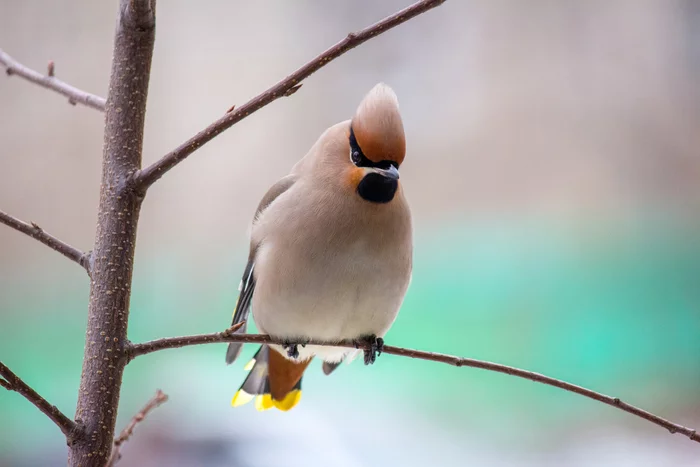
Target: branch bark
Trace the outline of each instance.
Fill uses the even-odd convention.
[[[78,431],[77,425],[56,407],[48,402],[0,361],[0,375],[4,380],[0,379],[0,386],[4,387],[5,389],[19,393],[35,406],[55,423],[67,438],[69,444]]]
[[[96,95],[85,92],[58,79],[54,75],[54,65],[53,60],[49,62],[46,76],[20,63],[0,48],[0,62],[6,69],[6,74],[9,76],[16,75],[42,87],[52,90],[68,98],[69,102],[74,105],[78,103],[101,111],[105,111],[105,99]]]
[[[345,38],[261,94],[252,99],[243,105],[228,112],[222,117],[166,155],[158,161],[137,173],[134,182],[134,187],[144,193],[153,183],[195,151],[224,131],[251,114],[280,98],[291,95],[301,87],[301,82],[315,72],[348,51],[381,34],[421,14],[442,4],[446,0],[422,0],[356,33],[351,33]]]
[[[69,466],[102,467],[110,459],[123,372],[126,361],[124,351],[127,341],[127,328],[137,225],[142,198],[126,188],[126,181],[140,168],[147,95],[155,33],[155,0],[121,0],[116,30],[111,76],[106,108],[102,179],[93,260],[86,340],[76,417],[85,427],[86,435],[72,445],[69,454]]]
[[[605,395],[583,387],[537,373],[505,365],[473,359],[385,345],[382,351],[383,353],[443,363],[459,367],[471,367],[504,374],[559,388],[606,404],[641,418],[666,429],[673,434],[679,433],[700,444],[700,436],[695,430],[672,422],[622,401],[618,398]],[[267,335],[239,334],[233,333],[244,324],[239,324],[222,332],[210,334],[165,338],[138,344],[132,344],[127,351],[129,361],[139,356],[162,350],[202,344],[235,342],[240,343],[275,344],[284,345],[289,343],[282,340],[273,338]],[[364,349],[365,344],[355,341],[328,342],[311,340],[303,343],[309,345],[331,346]]]
[[[156,408],[168,400],[168,396],[159,389],[156,393],[137,414],[133,417],[129,423],[114,441],[114,447],[110,457],[105,467],[113,467],[121,458],[121,454],[120,450],[122,445],[130,438],[137,424],[143,421],[150,411]]]
[[[22,221],[0,210],[0,222],[16,230],[25,234],[67,257],[81,266],[90,274],[90,255],[75,248],[49,234],[34,222],[28,223]]]

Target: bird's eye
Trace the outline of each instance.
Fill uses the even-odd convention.
[[[359,151],[353,150],[351,153],[351,157],[352,161],[355,165],[359,165],[362,159]]]

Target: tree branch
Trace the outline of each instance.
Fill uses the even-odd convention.
[[[239,334],[234,337],[234,333],[245,325],[245,322],[240,322],[221,332],[210,334],[166,338],[150,341],[139,344],[130,344],[126,350],[126,355],[129,362],[139,356],[165,349],[178,348],[187,346],[211,343],[232,342],[257,343],[271,343],[271,338],[265,335]]]
[[[228,112],[222,117],[166,155],[153,164],[137,173],[134,179],[134,188],[142,192],[146,191],[153,183],[195,151],[224,131],[251,114],[282,97],[291,95],[299,89],[303,80],[346,52],[379,35],[425,12],[442,4],[446,0],[422,0],[356,33],[351,33],[345,38],[261,94],[252,99],[243,105]]]
[[[56,407],[47,401],[8,368],[7,366],[0,362],[0,375],[4,380],[0,379],[0,385],[8,390],[17,392],[23,396],[54,422],[58,426],[69,441],[74,437],[77,431],[77,425]]]
[[[85,269],[90,275],[90,255],[75,248],[47,233],[39,226],[35,223],[26,223],[0,210],[0,222],[33,238],[77,263]]]
[[[158,389],[155,394],[137,414],[133,417],[129,423],[114,441],[114,447],[111,455],[105,467],[113,467],[121,458],[120,448],[131,436],[137,424],[145,419],[149,412],[156,408],[168,400],[168,396]]]
[[[383,349],[383,353],[443,363],[459,367],[471,367],[506,374],[562,389],[606,404],[646,420],[662,427],[672,433],[679,433],[700,444],[700,436],[695,430],[679,425],[624,402],[618,398],[605,395],[586,388],[533,372],[496,363],[442,354],[385,345]],[[248,343],[285,345],[284,341],[265,335],[235,334],[235,331],[241,327],[244,323],[239,324],[222,332],[210,334],[159,339],[139,344],[133,344],[128,348],[127,353],[129,360],[139,356],[162,350],[187,346],[212,343]],[[355,341],[327,342],[311,340],[303,343],[312,345],[331,346],[361,349],[365,349],[365,344]]]
[[[124,350],[127,345],[127,332],[138,219],[143,198],[125,186],[141,165],[148,88],[155,36],[155,0],[121,0],[116,28],[108,96],[106,105],[100,198],[92,259],[90,294],[82,372],[75,419],[82,421],[88,434],[70,447],[68,464],[72,467],[104,467],[112,451],[120,391],[125,364]]]
[[[52,90],[68,98],[69,102],[73,105],[79,103],[97,110],[104,111],[105,107],[105,99],[101,97],[88,93],[72,86],[58,79],[54,75],[54,62],[50,61],[47,68],[47,76],[40,73],[19,63],[0,48],[0,62],[6,69],[6,74],[9,76],[16,75],[42,87]]]

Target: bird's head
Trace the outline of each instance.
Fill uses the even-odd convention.
[[[396,95],[389,86],[379,83],[363,99],[350,123],[348,138],[349,146],[349,181],[359,196],[368,201],[376,203],[388,203],[394,198],[399,184],[399,168],[405,157],[405,136]]]

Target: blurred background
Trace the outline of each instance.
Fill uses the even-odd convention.
[[[388,343],[500,362],[547,374],[612,395],[683,425],[700,427],[700,2],[685,0],[550,1],[475,0],[450,2],[354,50],[306,80],[299,93],[270,105],[214,140],[162,179],[147,195],[140,222],[129,333],[133,341],[222,330],[229,324],[247,251],[247,228],[260,196],[302,156],[326,127],[350,117],[364,94],[380,80],[394,86],[401,103],[409,146],[401,176],[415,215],[415,265],[413,281],[400,316],[387,337]],[[149,416],[123,450],[122,466],[563,466],[700,466],[699,445],[608,406],[542,385],[483,371],[383,355],[373,368],[357,362],[325,378],[316,362],[308,373],[301,405],[288,413],[229,407],[230,399],[245,376],[242,362],[226,367],[223,344],[166,351],[138,359],[126,369],[117,430],[161,387],[171,400]],[[241,104],[346,35],[408,5],[409,1],[169,1],[160,3],[147,118],[144,163],[149,164],[223,114],[233,104]],[[103,115],[17,78],[0,79],[0,208],[88,251],[94,239],[100,171]],[[82,360],[89,283],[83,271],[32,239],[0,225],[0,359],[67,414],[74,414]],[[42,71],[54,59],[58,77],[88,91],[106,96],[117,2],[0,0],[0,47],[26,65]],[[0,390],[0,466],[65,466],[66,441],[54,425],[18,394]]]

